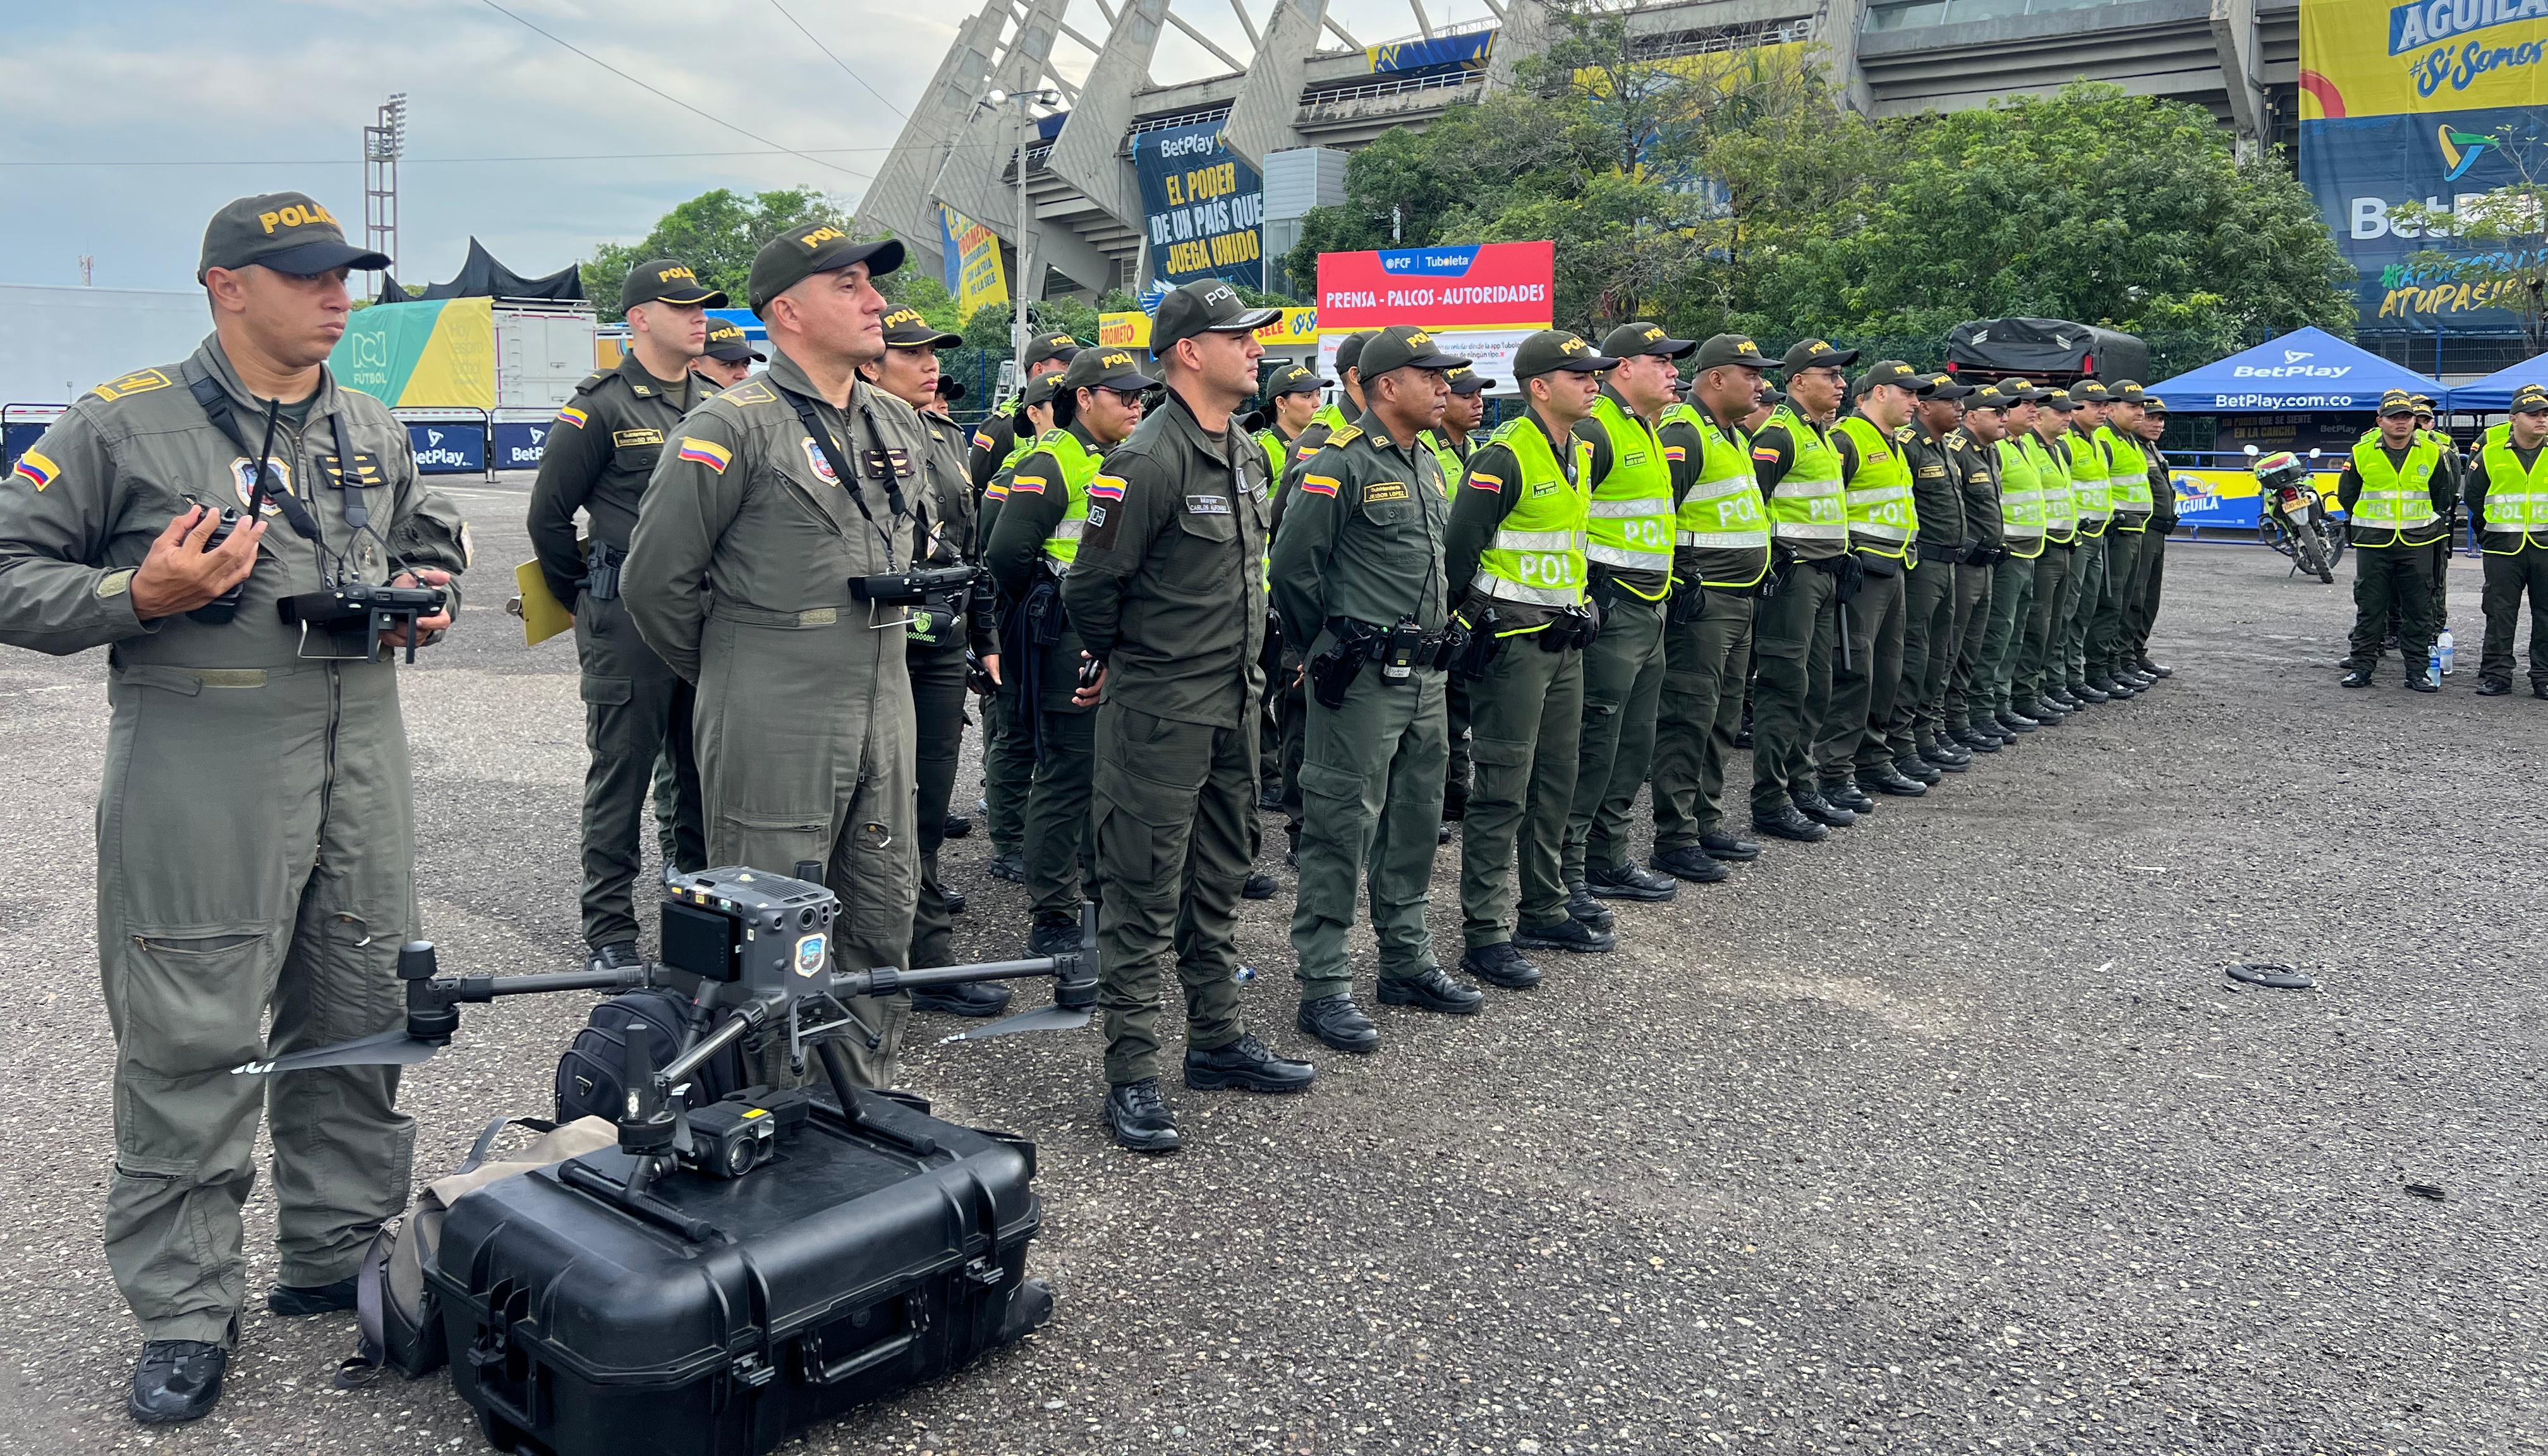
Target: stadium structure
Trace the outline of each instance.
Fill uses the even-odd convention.
[[[1218,122],[1228,149],[1264,175],[1264,257],[1280,257],[1310,206],[1342,201],[1344,154],[1394,128],[1417,127],[1512,78],[1514,61],[1545,45],[1552,21],[1541,0],[1484,0],[1492,16],[1457,27],[1435,24],[1420,0],[1409,0],[1420,34],[1368,44],[1344,29],[1322,0],[1277,0],[1259,23],[1244,0],[1228,0],[1253,53],[1232,54],[1179,10],[1204,0],[1091,0],[1107,23],[1096,37],[1068,23],[1069,0],[989,0],[959,31],[860,208],[861,221],[893,228],[927,267],[943,267],[942,204],[993,231],[1013,256],[1025,230],[1032,298],[1138,287],[1155,272],[1144,257],[1145,219],[1134,169],[1134,137],[1145,131]],[[2080,78],[2207,106],[2243,145],[2292,141],[2297,127],[2298,0],[1665,0],[1620,8],[1641,50],[1657,58],[1812,41],[1855,107],[1878,117],[1978,106],[1995,97],[2048,93]],[[1152,81],[1153,53],[1173,29],[1228,65],[1227,72],[1166,84]],[[1059,102],[1022,111],[1013,98],[1043,92]],[[1023,230],[1016,187],[1021,166],[1027,179]]]

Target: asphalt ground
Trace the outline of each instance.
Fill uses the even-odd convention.
[[[906,1081],[954,1119],[1022,1131],[1038,1142],[1046,1223],[1030,1268],[1055,1284],[1053,1322],[1025,1345],[816,1434],[802,1449],[853,1452],[2524,1452],[2548,1449],[2548,1102],[2539,947],[2548,701],[2474,697],[2478,571],[2451,573],[2461,669],[2441,696],[2338,689],[2349,592],[2288,577],[2257,548],[2177,544],[2157,654],[2178,672],[1814,847],[1776,846],[1727,883],[1620,909],[1621,949],[1546,961],[1546,984],[1494,992],[1486,1015],[1375,1010],[1387,1043],[1377,1056],[1322,1054],[1308,1096],[1264,1099],[1174,1090],[1186,1150],[1152,1161],[1115,1150],[1101,1121],[1094,1033],[941,1046],[948,1018],[921,1018],[904,1059]],[[137,1335],[98,1246],[110,1155],[110,1038],[95,991],[92,808],[106,714],[102,658],[0,653],[0,1448],[46,1452],[436,1451],[479,1445],[470,1415],[439,1378],[337,1393],[331,1372],[354,1342],[350,1316],[281,1322],[253,1309],[219,1412],[157,1434],[128,1424],[120,1407]],[[575,825],[584,752],[572,650],[527,648],[496,608],[524,558],[519,489],[463,486],[483,563],[470,612],[410,672],[425,930],[450,971],[565,969],[577,961]],[[469,1011],[445,1055],[408,1074],[421,1173],[449,1168],[494,1112],[538,1113],[587,997],[541,998]],[[1320,1052],[1292,1030],[1286,894],[1244,909],[1251,1026],[1291,1052]],[[948,877],[970,894],[959,953],[1016,955],[1027,927],[1021,891],[982,874],[984,839],[954,841]],[[2314,992],[2238,990],[2225,962],[2269,959],[2314,969]],[[249,1208],[252,1291],[270,1284],[272,1203],[262,1184]],[[1437,945],[1456,948],[1456,853],[1438,860]]]

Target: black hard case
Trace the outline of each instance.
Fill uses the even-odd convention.
[[[1041,1227],[1031,1142],[937,1121],[919,1100],[860,1092],[850,1121],[823,1100],[774,1163],[733,1181],[675,1171],[652,1182],[647,1195],[714,1230],[693,1238],[615,1202],[632,1160],[612,1148],[494,1184],[466,1195],[448,1212],[436,1264],[424,1271],[440,1297],[454,1382],[493,1445],[537,1456],[744,1456],[767,1451],[811,1426],[953,1370],[1040,1322],[1050,1306],[1042,1284],[1022,1286],[1025,1248]]]

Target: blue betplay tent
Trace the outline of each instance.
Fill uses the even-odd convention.
[[[2373,410],[2385,391],[2400,390],[2441,398],[2446,391],[2439,382],[2351,345],[2314,326],[2304,328],[2146,388],[2180,413],[2284,412]]]
[[[2500,412],[2507,410],[2512,394],[2522,384],[2548,384],[2548,354],[2543,354],[2450,390],[2447,403],[2450,410],[2486,412]]]

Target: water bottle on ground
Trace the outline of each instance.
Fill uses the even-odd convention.
[[[2442,671],[2442,647],[2436,642],[2428,648],[2427,682],[2438,686],[2441,681]]]
[[[2445,677],[2451,675],[2454,670],[2454,646],[2452,634],[2448,628],[2444,628],[2438,637],[2437,646],[2440,676]]]

